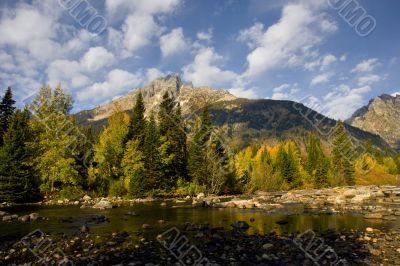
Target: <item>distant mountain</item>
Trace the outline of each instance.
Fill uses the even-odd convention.
[[[140,90],[144,97],[147,116],[152,110],[156,111],[163,95],[167,90],[180,103],[183,115],[186,119],[188,128],[193,124],[193,117],[200,113],[201,109],[207,105],[220,132],[233,148],[241,148],[255,142],[263,142],[267,140],[272,144],[285,139],[294,139],[304,143],[309,132],[318,132],[317,128],[323,131],[321,137],[325,143],[329,144],[329,134],[337,122],[314,111],[299,103],[288,101],[282,101],[262,99],[254,100],[238,98],[226,91],[213,89],[208,87],[195,87],[191,84],[182,84],[179,76],[172,75],[155,80],[142,88],[134,90],[126,95],[103,106],[76,114],[76,120],[78,124],[85,125],[91,124],[97,134],[103,126],[107,124],[107,118],[116,110],[131,112],[137,94]],[[361,141],[370,140],[378,147],[382,149],[387,149],[389,145],[378,136],[351,126],[346,125],[347,129],[354,138]]]
[[[400,151],[400,95],[393,96],[384,94],[373,99],[365,106],[356,111],[350,119],[345,122],[353,126],[380,136],[393,148]]]

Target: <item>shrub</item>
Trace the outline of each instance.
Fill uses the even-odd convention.
[[[84,192],[81,187],[75,186],[66,186],[68,187],[64,187],[59,193],[59,198],[63,199],[76,200],[77,200],[83,197],[85,193]]]

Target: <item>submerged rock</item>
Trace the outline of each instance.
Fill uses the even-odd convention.
[[[248,222],[242,221],[238,221],[230,225],[233,227],[233,228],[243,230],[247,230],[250,226],[246,223]]]
[[[109,201],[105,199],[101,199],[100,201],[93,206],[93,208],[102,209],[110,209],[114,207],[114,205]]]

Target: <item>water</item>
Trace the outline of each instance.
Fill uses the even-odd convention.
[[[177,203],[167,200],[167,206],[161,207],[160,202],[140,203],[130,206],[123,206],[109,210],[100,210],[88,208],[84,209],[74,206],[20,206],[5,211],[22,215],[37,212],[42,216],[50,219],[48,221],[42,220],[26,223],[16,222],[8,223],[0,222],[0,236],[10,236],[21,237],[34,230],[39,229],[47,233],[55,234],[60,233],[73,234],[79,231],[80,226],[84,225],[85,217],[92,215],[105,215],[110,221],[106,223],[89,224],[91,232],[100,235],[105,235],[110,232],[119,231],[135,232],[142,231],[142,224],[150,224],[153,228],[152,233],[160,233],[173,226],[180,226],[187,222],[198,224],[208,224],[212,227],[223,227],[230,230],[232,222],[239,221],[245,221],[250,225],[249,234],[260,234],[269,233],[272,229],[279,234],[303,232],[309,229],[321,231],[328,229],[356,229],[363,230],[367,227],[382,229],[400,228],[400,221],[366,220],[359,214],[305,214],[299,206],[287,206],[276,214],[267,214],[264,210],[228,208],[223,209],[207,208],[192,208],[191,202]],[[72,222],[62,222],[62,219],[73,217]],[[138,216],[128,216],[127,212],[135,212]],[[159,220],[164,220],[164,223],[159,223]]]

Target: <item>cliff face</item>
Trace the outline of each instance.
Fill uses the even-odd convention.
[[[356,111],[352,117],[346,122],[353,126],[380,136],[393,148],[400,151],[400,95],[392,96],[384,94],[371,100],[368,105],[363,107]]]

